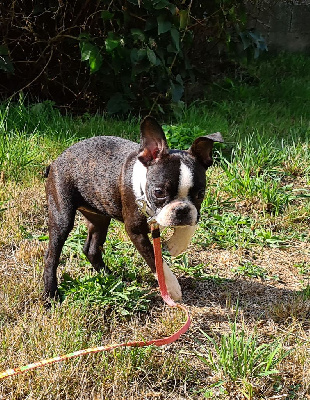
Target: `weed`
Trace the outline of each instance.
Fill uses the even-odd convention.
[[[262,172],[261,166],[253,162],[247,165],[243,164],[243,160],[238,160],[234,159],[232,163],[222,157],[222,166],[227,178],[227,183],[225,189],[230,195],[236,198],[248,198],[255,201],[259,198],[264,210],[272,214],[277,215],[283,211],[296,196],[292,192],[292,185],[287,185],[285,186],[281,185],[281,177],[276,177],[267,172]],[[251,154],[251,150],[247,150],[244,154]]]
[[[215,242],[221,247],[237,247],[242,240],[244,247],[246,243],[254,239],[254,235],[248,235],[252,232],[250,219],[242,216],[231,213],[222,213],[214,212],[214,214],[209,216],[203,216],[198,231],[198,238],[201,231],[201,237],[203,241],[199,241],[200,245],[207,246]]]
[[[310,299],[310,266],[308,263],[302,262],[303,263],[295,264],[294,267],[297,268],[299,273],[302,277],[301,282],[307,285],[303,288],[302,293],[303,297],[307,298],[305,299]]]
[[[226,281],[228,280],[217,275],[210,275],[210,274],[206,272],[207,266],[204,264],[200,263],[196,265],[192,265],[189,263],[187,254],[182,254],[174,259],[173,261],[173,265],[177,270],[181,271],[187,275],[201,281],[211,281],[220,284]]]
[[[235,270],[235,272],[243,276],[244,276],[252,278],[257,278],[266,279],[267,277],[267,272],[265,268],[256,265],[250,262],[244,262],[243,264],[238,266]]]
[[[230,381],[240,384],[243,392],[248,399],[252,399],[254,394],[257,381],[261,378],[280,373],[277,367],[289,353],[283,349],[283,344],[279,341],[274,341],[270,343],[260,343],[256,332],[249,335],[246,334],[244,326],[239,330],[235,319],[234,323],[230,324],[231,333],[222,335],[220,339],[213,338],[203,331],[200,331],[203,335],[212,346],[212,349],[205,348],[203,352],[199,352],[198,357],[202,362],[210,367],[219,377],[219,384],[221,385],[226,381]]]
[[[11,132],[3,132],[0,142],[0,169],[3,173],[5,177],[9,177],[16,181],[20,180],[26,169],[32,166],[36,168],[41,159],[37,157],[37,152],[36,148],[39,146],[40,140],[39,136],[36,134],[28,135],[23,132],[19,133]]]
[[[60,294],[63,301],[66,297],[70,302],[76,302],[83,306],[87,307],[93,304],[98,305],[105,309],[121,315],[129,315],[138,311],[147,311],[151,296],[150,291],[142,287],[142,284],[137,281],[139,275],[138,270],[133,261],[135,251],[134,247],[131,243],[124,241],[120,241],[119,237],[115,234],[115,230],[120,230],[120,225],[116,222],[112,222],[110,228],[107,240],[104,247],[104,258],[107,266],[115,272],[109,275],[100,274],[90,275],[87,273],[77,278],[73,278],[69,273],[65,272],[62,277],[62,281],[59,287]],[[87,236],[87,229],[84,224],[78,223],[76,227],[71,233],[64,246],[63,252],[63,256],[71,261],[78,255],[78,262],[79,266],[85,266],[90,265],[86,257],[83,253],[83,245]],[[85,272],[85,267],[82,272]],[[131,282],[124,282],[127,280]]]
[[[193,142],[197,137],[206,135],[206,131],[199,126],[191,126],[185,123],[181,123],[177,125],[163,125],[163,129],[165,133],[169,147],[173,149],[178,149],[185,150],[189,149]],[[216,149],[225,148],[225,145],[220,143],[215,143],[214,145]]]
[[[306,299],[310,300],[310,284],[308,283],[306,287],[301,291],[301,295]],[[310,310],[309,311],[310,313]]]
[[[67,297],[70,302],[75,302],[84,307],[95,305],[103,307],[121,315],[126,316],[138,311],[147,311],[150,300],[150,295],[149,290],[145,290],[136,282],[127,283],[123,282],[121,278],[114,275],[103,275],[99,273],[94,276],[87,275],[81,278],[74,279],[68,274],[63,274],[61,283],[59,286],[60,295],[63,300]]]
[[[87,260],[84,254],[83,253],[83,245],[87,237],[87,229],[85,224],[84,224],[79,223],[76,227],[70,234],[63,247],[63,253],[65,256],[69,256],[73,254],[75,255],[78,254],[83,260]]]
[[[163,127],[168,143],[171,148],[188,149],[191,145],[194,139],[199,136],[202,136],[201,129],[198,127],[194,127],[190,128],[185,126],[179,125],[164,125]]]
[[[304,262],[296,264],[295,263],[294,267],[297,268],[298,272],[303,276],[308,275],[310,276],[310,265]]]
[[[257,221],[250,217],[230,212],[221,212],[220,210],[207,208],[203,205],[202,217],[194,241],[196,243],[203,247],[206,247],[214,243],[223,248],[231,247],[234,248],[248,248],[254,245],[277,247],[285,245],[286,239],[274,234],[270,229],[265,229],[257,223]]]

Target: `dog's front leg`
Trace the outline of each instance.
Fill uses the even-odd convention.
[[[147,263],[150,268],[157,278],[154,253],[153,247],[148,237],[148,227],[144,227],[143,232],[144,233],[140,233],[141,227],[139,227],[139,230],[125,224],[126,230],[130,238],[141,255]],[[166,262],[163,259],[163,265],[165,280],[168,292],[172,298],[176,301],[181,300],[182,294],[180,286],[178,281],[176,277],[170,269]]]

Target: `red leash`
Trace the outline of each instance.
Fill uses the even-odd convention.
[[[171,307],[176,307],[182,309],[186,315],[186,321],[182,327],[176,332],[168,337],[146,341],[136,341],[106,346],[100,346],[77,351],[67,354],[47,359],[20,367],[8,369],[0,373],[0,379],[4,379],[8,377],[13,376],[48,365],[69,359],[78,357],[84,355],[106,351],[121,347],[143,347],[151,345],[160,346],[172,343],[178,339],[184,333],[188,330],[191,322],[188,310],[183,306],[174,302],[170,297],[166,286],[164,274],[160,240],[159,226],[156,223],[151,225],[156,268],[159,286],[162,298]]]

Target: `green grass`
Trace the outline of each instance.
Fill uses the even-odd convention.
[[[73,230],[65,244],[63,251],[63,258],[77,257],[77,262],[80,274],[74,277],[69,272],[63,272],[59,287],[61,300],[78,304],[82,307],[89,307],[94,305],[102,309],[103,312],[118,314],[122,316],[129,316],[138,312],[144,312],[148,310],[151,298],[150,288],[144,287],[141,283],[142,277],[140,273],[139,262],[133,262],[136,258],[134,247],[131,242],[121,242],[116,231],[119,227],[118,223],[112,221],[110,229],[109,237],[105,244],[104,257],[106,264],[113,272],[109,275],[92,272],[85,273],[89,264],[82,250],[87,236],[87,230],[85,225],[80,224]]]
[[[193,316],[191,331],[176,344],[163,348],[129,349],[84,358],[0,382],[0,397],[13,400],[20,398],[53,399],[104,398],[169,398],[260,399],[288,395],[293,399],[306,398],[310,391],[309,360],[309,299],[310,143],[310,57],[281,55],[239,72],[234,79],[228,78],[209,86],[204,100],[185,108],[179,117],[161,116],[168,141],[172,147],[187,149],[195,137],[218,131],[222,133],[226,143],[215,145],[214,166],[207,171],[207,189],[201,212],[201,221],[188,252],[172,260],[165,254],[182,285],[185,301]],[[50,101],[28,105],[25,98],[16,103],[0,103],[0,286],[0,370],[95,345],[167,336],[181,326],[184,315],[165,308],[154,293],[155,280],[127,237],[121,224],[112,222],[103,253],[104,261],[113,272],[108,275],[94,273],[82,252],[87,230],[79,218],[64,248],[59,267],[59,279],[63,302],[56,303],[48,313],[41,302],[43,257],[47,241],[47,228],[43,170],[58,154],[74,142],[95,135],[116,135],[139,141],[139,119],[114,120],[104,115],[64,116]],[[236,316],[233,305],[239,301],[239,316],[232,325],[229,319]]]
[[[97,305],[103,308],[111,309],[120,315],[127,316],[139,311],[147,311],[150,300],[149,291],[141,288],[136,282],[126,283],[120,277],[118,278],[113,275],[107,275],[97,274],[74,279],[68,274],[63,274],[61,282],[59,286],[60,295],[63,300],[67,299],[82,306],[89,307],[93,305]]]
[[[211,336],[204,332],[202,333],[206,340],[212,344],[212,349],[201,350],[197,355],[202,362],[209,366],[216,375],[218,380],[212,387],[219,386],[224,387],[225,382],[230,381],[239,386],[241,391],[247,399],[254,399],[256,393],[259,395],[260,390],[257,382],[263,377],[279,374],[278,366],[289,353],[283,349],[283,345],[279,340],[275,340],[269,343],[260,343],[257,333],[246,333],[244,326],[238,327],[235,319],[230,325],[231,332],[223,335],[219,338]],[[205,392],[205,397],[209,398],[213,396],[213,391],[210,389]]]
[[[50,162],[66,148],[75,142],[96,135],[107,135],[124,136],[132,140],[138,140],[138,121],[134,118],[126,122],[106,119],[98,115],[92,116],[88,114],[75,118],[68,115],[62,116],[52,102],[47,101],[33,105],[28,105],[22,97],[18,103],[1,103],[0,108],[0,169],[8,179],[17,181],[31,179],[31,176],[40,174]]]
[[[267,273],[266,269],[258,266],[250,262],[245,262],[241,265],[239,265],[236,269],[236,273],[247,277],[266,279],[267,277]]]

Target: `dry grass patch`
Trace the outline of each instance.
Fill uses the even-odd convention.
[[[0,382],[0,398],[15,400],[23,398],[36,399],[185,399],[269,399],[275,396],[289,396],[293,399],[307,398],[309,394],[309,299],[297,294],[306,285],[306,268],[310,263],[309,244],[296,240],[284,248],[253,246],[248,248],[224,249],[215,245],[205,248],[192,244],[188,257],[188,268],[200,265],[199,273],[194,277],[176,264],[174,268],[180,279],[184,294],[184,303],[189,307],[193,321],[189,332],[176,343],[162,348],[149,348],[117,350],[110,353],[93,355],[48,367]],[[44,358],[88,347],[137,339],[144,339],[169,335],[180,326],[184,317],[182,313],[166,308],[158,296],[152,299],[147,313],[136,313],[126,318],[96,305],[85,307],[73,302],[56,303],[50,311],[45,310],[40,298],[42,287],[43,256],[46,244],[37,238],[47,233],[43,184],[39,179],[30,186],[24,187],[8,184],[7,190],[2,189],[1,196],[7,199],[5,211],[1,215],[3,231],[0,255],[0,369],[22,365]],[[196,354],[202,347],[212,350],[212,344],[206,341],[202,332],[219,339],[231,333],[231,322],[235,319],[237,302],[238,306],[237,324],[244,327],[247,338],[256,331],[260,344],[279,340],[290,355],[277,366],[280,373],[260,378],[249,386],[247,380],[234,382],[226,376],[218,374],[200,361]],[[117,224],[110,233],[111,253],[123,247],[124,271],[132,270],[137,262],[136,277],[149,289],[156,284],[138,256],[132,249],[122,227]],[[66,272],[78,277],[89,272],[90,266],[79,253],[79,248],[69,245],[62,259],[59,271],[59,279]],[[246,275],[240,266],[254,265],[266,273],[262,276]],[[83,221],[78,218],[76,226]],[[120,261],[116,257],[111,263]],[[305,266],[302,270],[295,265]],[[106,257],[113,257],[106,251]],[[11,193],[10,201],[6,194]]]
[[[11,246],[21,240],[30,236],[34,236],[46,228],[46,223],[45,194],[42,178],[34,178],[26,186],[11,182],[4,185],[0,186],[0,203],[2,206],[2,210],[0,213],[0,221],[1,231],[0,244],[5,245],[9,244]]]

